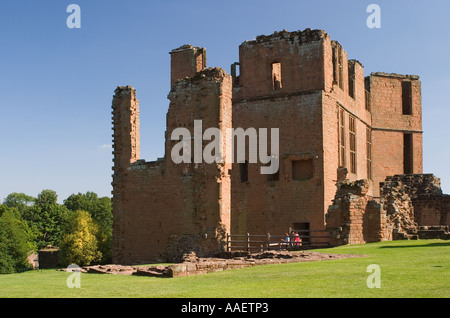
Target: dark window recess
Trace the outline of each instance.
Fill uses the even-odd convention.
[[[371,130],[370,128],[366,128],[366,140],[367,164],[367,177],[368,179],[372,179],[372,145]]]
[[[239,163],[240,175],[240,182],[247,182],[248,180],[248,162],[246,161],[243,163]]]
[[[342,60],[342,52],[341,47],[338,43],[336,46],[334,46],[332,51],[333,57],[332,56],[333,62],[333,80],[334,84],[338,85],[341,89],[343,88],[343,84],[342,77],[343,79]]]
[[[357,165],[356,144],[356,121],[354,117],[349,117],[349,133],[350,163],[350,172],[356,174],[357,172]]]
[[[404,153],[403,157],[404,165],[404,174],[412,174],[413,172],[413,145],[412,134],[404,134],[404,145],[403,149]]]
[[[355,79],[356,75],[355,70],[355,66],[354,62],[349,62],[348,67],[348,76],[349,96],[353,98],[355,98]]]
[[[306,160],[298,160],[292,161],[292,171],[293,177],[292,175],[293,180],[308,180],[313,178],[313,161],[312,159],[308,159]]]
[[[403,115],[412,115],[412,82],[410,81],[403,81],[402,84],[402,109]]]
[[[341,167],[345,167],[346,163],[345,156],[345,120],[344,116],[345,114],[343,109],[339,109],[338,112],[338,120],[339,124],[338,135],[338,143],[339,151],[338,149],[339,155],[339,166]]]
[[[231,74],[233,81],[233,87],[238,87],[240,86],[239,82],[240,74],[240,64],[237,62],[236,62],[231,65]]]
[[[365,91],[365,106],[366,110],[371,111],[370,100],[370,92],[366,90]]]

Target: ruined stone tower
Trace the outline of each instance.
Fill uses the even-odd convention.
[[[230,227],[230,178],[228,171],[232,167],[225,164],[187,163],[175,164],[170,157],[172,146],[179,141],[171,139],[171,133],[176,128],[184,127],[194,136],[194,120],[202,120],[204,127],[214,127],[224,130],[231,125],[232,106],[231,101],[231,77],[219,68],[205,70],[203,62],[195,63],[197,49],[189,46],[185,46],[171,52],[173,69],[172,88],[169,95],[170,103],[167,119],[167,127],[165,149],[165,156],[155,162],[146,162],[139,158],[138,103],[135,96],[135,91],[130,87],[118,87],[113,101],[114,149],[113,200],[114,221],[113,232],[113,261],[120,263],[138,264],[152,261],[175,260],[186,250],[193,250],[200,254],[221,250],[225,237]],[[185,63],[192,64],[199,68],[186,67]]]

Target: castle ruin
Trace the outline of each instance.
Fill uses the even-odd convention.
[[[397,185],[402,176],[423,176],[421,83],[418,76],[375,72],[365,77],[363,65],[357,60],[349,59],[346,51],[324,31],[308,29],[294,32],[282,31],[241,43],[239,50],[239,61],[232,65],[230,74],[220,68],[207,68],[205,48],[185,45],[171,51],[171,89],[168,96],[170,103],[166,119],[165,156],[151,163],[140,158],[139,119],[139,103],[136,92],[131,86],[121,86],[116,89],[112,104],[114,140],[113,191],[113,262],[125,264],[135,264],[169,260],[174,253],[194,251],[202,255],[223,250],[227,234],[251,234],[284,233],[290,228],[330,232],[329,243],[333,245],[368,242],[393,239],[393,233],[407,233],[401,224],[426,225],[450,225],[446,215],[450,207],[448,196],[434,193],[441,207],[431,209],[429,202],[416,194],[406,193],[404,199],[411,213],[414,202],[421,206],[421,216],[415,218],[406,212],[394,221],[393,212],[388,209],[386,189],[390,176],[397,176]],[[203,129],[216,128],[223,132],[232,127],[279,129],[279,170],[274,174],[261,174],[262,164],[249,161],[248,152],[245,160],[207,163],[175,163],[171,158],[171,151],[178,141],[171,138],[174,129],[184,127],[194,136],[194,120],[201,120]],[[439,217],[426,221],[431,213],[438,213]],[[231,145],[221,144],[222,150]]]

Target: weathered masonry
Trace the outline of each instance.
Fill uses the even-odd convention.
[[[329,231],[332,238],[348,236],[343,230],[350,220],[329,215],[346,209],[329,207],[336,205],[337,183],[364,180],[363,192],[373,200],[383,196],[380,185],[389,176],[422,174],[422,121],[421,84],[418,76],[375,72],[365,77],[363,65],[356,60],[349,59],[346,51],[324,31],[307,29],[294,32],[283,31],[242,43],[239,48],[239,61],[232,65],[230,74],[219,68],[207,68],[205,48],[185,45],[171,51],[171,90],[168,96],[170,103],[167,115],[164,157],[154,162],[142,160],[139,153],[139,103],[134,89],[129,86],[117,87],[113,100],[114,159],[113,188],[114,233],[113,252],[114,262],[134,264],[173,259],[185,252],[194,251],[200,255],[219,251],[224,248],[226,234],[283,234],[290,228]],[[279,128],[279,171],[267,176],[260,173],[262,164],[247,160],[221,163],[173,163],[170,152],[178,141],[170,140],[174,128],[185,127],[194,135],[194,120],[202,120],[204,130],[213,127],[225,132],[229,128]],[[389,224],[370,222],[381,231],[389,231]],[[372,209],[372,220],[383,215],[383,209]],[[390,235],[378,235],[376,240],[389,239]],[[327,218],[334,224],[327,226]],[[342,240],[334,244],[349,243]]]

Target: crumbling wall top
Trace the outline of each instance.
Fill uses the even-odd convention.
[[[193,76],[191,77],[186,77],[177,81],[176,84],[187,83],[191,83],[198,82],[204,79],[212,79],[219,80],[225,77],[230,76],[226,71],[219,67],[218,67],[213,68],[211,67],[198,72]]]
[[[419,76],[417,75],[405,75],[393,73],[377,72],[372,72],[371,75],[372,76],[386,77],[393,78],[404,79],[415,80],[419,80]]]
[[[132,86],[128,85],[126,86],[118,86],[115,90],[115,94],[119,96],[119,95],[123,96],[125,95],[129,95],[131,93],[136,93],[136,91]]]
[[[261,35],[257,36],[255,40],[246,41],[242,44],[257,44],[281,40],[289,40],[292,42],[296,40],[301,43],[306,43],[318,41],[322,39],[327,37],[329,35],[323,30],[313,30],[308,28],[303,31],[294,31],[290,32],[286,30],[280,31],[276,31],[270,35]]]
[[[174,49],[170,52],[168,53],[170,54],[186,50],[201,50],[204,48],[198,47],[194,47],[193,45],[189,44],[185,44],[179,47]]]

